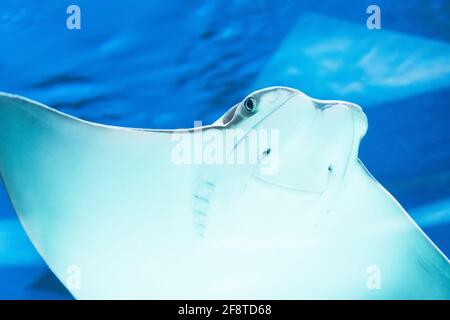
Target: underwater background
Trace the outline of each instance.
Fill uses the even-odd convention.
[[[369,131],[361,143],[360,158],[373,175],[389,190],[440,249],[449,257],[450,249],[450,1],[439,0],[395,1],[280,1],[214,0],[166,1],[94,1],[82,0],[62,1],[0,0],[0,90],[25,96],[82,119],[113,125],[153,128],[192,127],[195,120],[211,123],[253,90],[269,86],[280,85],[294,87],[315,98],[347,100],[361,105],[369,118]],[[4,188],[0,184],[0,299],[72,299],[70,295],[53,275],[34,249],[24,232],[12,208]],[[67,6],[77,4],[81,11],[81,29],[69,30],[66,25]],[[366,8],[373,3],[381,8],[381,29],[368,29]]]

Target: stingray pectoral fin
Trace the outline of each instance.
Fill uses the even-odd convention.
[[[183,213],[193,200],[189,197],[194,174],[192,166],[177,165],[170,159],[174,145],[168,132],[153,132],[97,125],[68,116],[31,100],[6,94],[0,94],[0,173],[14,207],[32,242],[52,269],[61,278],[65,278],[67,266],[74,264],[88,268],[90,259],[95,255],[102,262],[102,254],[107,261],[125,260],[117,264],[118,271],[126,264],[136,264],[142,255],[136,254],[134,260],[116,256],[112,247],[123,247],[125,256],[133,248],[142,248],[145,244],[160,243],[161,251],[179,238],[188,243],[191,236],[188,226],[192,224],[191,217]],[[146,248],[143,252],[152,256],[152,248]],[[173,194],[177,194],[177,201],[173,201]],[[175,233],[179,236],[175,238],[168,236]]]
[[[450,265],[448,260],[444,255],[432,242],[402,207],[371,175],[359,160],[350,165],[346,183],[336,203],[335,208],[326,218],[326,223],[330,226],[342,225],[346,227],[341,230],[331,228],[330,232],[338,245],[344,247],[351,255],[344,254],[343,270],[351,270],[352,266],[361,264],[361,269],[365,269],[375,265],[382,274],[383,288],[378,291],[367,291],[368,297],[379,297],[401,299],[421,299],[428,298],[435,299],[450,298]]]

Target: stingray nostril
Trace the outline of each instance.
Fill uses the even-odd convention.
[[[264,155],[262,156],[268,156],[270,154],[271,150],[271,148],[267,148],[262,154]]]

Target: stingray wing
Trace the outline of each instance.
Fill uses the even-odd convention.
[[[192,223],[192,217],[189,212],[197,184],[194,167],[174,164],[170,157],[173,149],[170,132],[127,129],[94,124],[74,118],[27,99],[6,94],[0,94],[0,170],[3,181],[17,213],[34,245],[55,273],[65,282],[66,270],[73,264],[88,268],[87,262],[95,255],[105,255],[103,261],[120,261],[116,267],[125,270],[127,264],[139,264],[134,257],[158,255],[158,251],[168,250],[174,244],[188,243],[196,235],[189,227]],[[141,250],[144,254],[132,255],[127,252]],[[148,248],[151,243],[158,243],[157,247]],[[123,252],[123,257],[117,257],[117,252]],[[103,269],[108,266],[96,266]]]

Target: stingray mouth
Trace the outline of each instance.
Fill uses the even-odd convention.
[[[330,165],[328,171],[326,178],[323,185],[319,187],[311,185],[309,185],[309,181],[305,181],[302,177],[298,177],[298,180],[294,180],[290,182],[281,181],[277,179],[271,179],[264,175],[254,172],[252,175],[253,178],[267,185],[281,189],[290,191],[296,193],[303,194],[307,194],[311,196],[315,196],[319,197],[324,194],[329,187],[330,183],[333,178],[333,172],[332,165]]]

